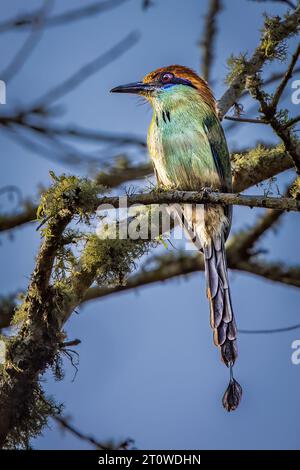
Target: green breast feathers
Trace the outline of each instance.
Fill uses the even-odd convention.
[[[148,144],[150,155],[153,161],[155,171],[159,184],[167,188],[175,188],[185,190],[198,190],[204,187],[210,187],[227,191],[231,191],[231,174],[229,154],[223,130],[216,115],[203,103],[197,101],[180,103],[175,107],[160,106],[155,108],[148,135]]]

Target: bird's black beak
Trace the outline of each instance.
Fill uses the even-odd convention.
[[[134,82],[136,83],[132,83],[124,85],[118,86],[110,90],[110,92],[115,93],[124,93],[143,94],[148,94],[154,91],[155,91],[156,87],[155,88],[154,84],[141,82]]]

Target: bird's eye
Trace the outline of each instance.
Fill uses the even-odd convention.
[[[163,83],[167,83],[171,82],[174,77],[175,76],[171,73],[164,73],[161,77],[161,82]]]

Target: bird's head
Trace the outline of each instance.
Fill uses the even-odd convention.
[[[146,75],[142,81],[131,83],[113,88],[110,92],[117,93],[131,93],[140,95],[148,99],[153,106],[167,102],[181,102],[185,100],[201,99],[203,101],[214,110],[216,109],[216,103],[213,95],[207,83],[192,70],[186,67],[178,65],[173,65],[160,68]]]

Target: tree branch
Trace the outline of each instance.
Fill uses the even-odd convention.
[[[57,414],[52,416],[52,419],[57,422],[57,423],[62,429],[67,431],[82,441],[86,442],[94,448],[105,451],[110,450],[123,450],[128,448],[132,444],[132,440],[128,439],[122,442],[115,446],[109,443],[103,443],[97,440],[93,437],[89,435],[85,434],[73,425],[69,423],[71,422],[65,418]]]
[[[233,175],[233,188],[234,192],[238,193],[260,183],[265,180],[273,177],[293,167],[293,161],[282,144],[275,147],[269,148],[259,145],[258,147],[243,153],[237,153],[232,155],[231,159]]]
[[[251,1],[255,1],[259,3],[268,3],[266,2],[281,3],[287,5],[291,8],[294,9],[296,9],[296,4],[295,6],[291,0],[249,0]]]
[[[12,60],[6,68],[0,73],[1,79],[8,83],[20,70],[38,43],[43,33],[43,24],[48,13],[53,6],[53,0],[45,0],[44,6],[40,10],[36,19],[32,26],[32,29],[28,37],[24,42],[20,49]]]
[[[204,265],[201,255],[195,256],[181,255],[173,258],[167,257],[165,264],[161,258],[158,267],[150,271],[142,271],[129,277],[125,285],[113,287],[92,287],[86,291],[86,293],[82,300],[82,304],[111,295],[139,288],[148,285],[167,281],[177,277],[184,276],[200,271],[204,271]],[[228,249],[228,264],[229,268],[237,271],[249,273],[271,281],[280,283],[294,287],[300,287],[300,267],[286,267],[279,263],[269,263],[265,261],[258,262],[250,261],[236,261],[233,249]],[[233,259],[231,259],[231,253],[233,253]]]
[[[298,173],[300,175],[300,141],[292,133],[289,128],[286,127],[286,123],[279,112],[277,110],[277,103],[288,80],[286,77],[290,77],[294,67],[296,59],[300,53],[300,45],[299,45],[293,57],[288,71],[279,85],[275,93],[273,100],[269,103],[264,92],[261,89],[261,84],[260,79],[256,74],[251,77],[248,77],[247,87],[252,96],[260,103],[260,111],[281,140],[284,144],[286,150],[290,155],[293,160]]]
[[[203,38],[200,43],[203,52],[202,55],[202,74],[204,79],[209,82],[210,81],[211,69],[214,57],[214,53],[213,52],[214,48],[214,44],[217,32],[216,22],[217,16],[223,8],[221,0],[209,0],[209,6],[207,14],[205,18],[205,24]]]
[[[245,118],[230,116],[225,116],[224,119],[229,120],[235,122],[251,123],[256,124],[269,124],[269,122],[265,120],[261,119],[257,119]]]
[[[246,85],[247,77],[255,74],[259,72],[266,61],[271,59],[279,43],[294,34],[299,30],[300,12],[300,4],[294,11],[283,20],[276,22],[276,27],[270,28],[266,26],[262,34],[260,43],[249,60],[245,59],[241,71],[237,73],[229,87],[219,101],[218,106],[220,119],[222,119],[228,111],[239,99]],[[265,46],[267,41],[268,47]]]
[[[183,204],[187,203],[194,204],[215,204],[234,205],[247,206],[251,208],[256,207],[266,208],[278,210],[296,211],[300,211],[300,201],[291,198],[258,196],[246,195],[208,191],[204,189],[199,191],[161,191],[144,194],[139,194],[126,197],[126,201],[128,205],[139,204],[143,205],[160,204],[175,204],[173,203]],[[119,208],[120,200],[119,196],[104,197],[98,199],[99,206],[106,204]]]
[[[57,26],[80,20],[87,17],[103,13],[119,6],[126,2],[128,0],[107,0],[102,2],[97,1],[86,6],[67,11],[64,13],[52,16],[46,20],[44,26],[47,27]],[[29,27],[35,24],[40,14],[40,9],[26,14],[22,14],[11,19],[5,21],[0,24],[0,33],[8,31],[12,29],[21,29]]]
[[[32,107],[28,112],[33,112],[37,109],[44,109],[51,103],[66,95],[96,72],[97,72],[118,58],[134,45],[135,45],[139,38],[139,34],[134,31],[121,40],[105,53],[102,54],[83,66],[71,76],[36,100]]]
[[[300,324],[296,324],[288,327],[279,328],[271,329],[252,330],[242,329],[238,329],[238,332],[244,334],[269,334],[286,332],[294,330],[300,328]]]
[[[37,206],[31,205],[27,206],[22,212],[16,214],[4,215],[0,216],[0,232],[7,231],[33,221],[36,219]]]
[[[299,44],[294,54],[293,55],[287,70],[277,88],[274,94],[271,102],[269,106],[270,110],[274,113],[276,112],[278,105],[280,99],[286,86],[287,86],[288,82],[293,75],[293,72],[298,59],[300,54],[300,44]]]
[[[257,275],[271,281],[280,283],[296,287],[300,287],[300,267],[289,267],[285,266],[281,263],[260,261],[253,261],[249,262],[245,261],[240,261],[237,266],[240,270]]]
[[[244,153],[232,155],[233,177],[233,188],[235,192],[240,192],[246,189],[293,167],[293,161],[281,145],[269,149],[261,146]],[[123,169],[117,165],[107,172],[100,172],[96,178],[97,183],[109,187],[115,187],[128,181],[142,178],[151,174],[153,170],[150,162],[142,165],[133,166],[129,165]],[[0,218],[0,231],[10,230],[36,219],[37,206],[29,205],[29,207],[19,214],[3,215]]]

